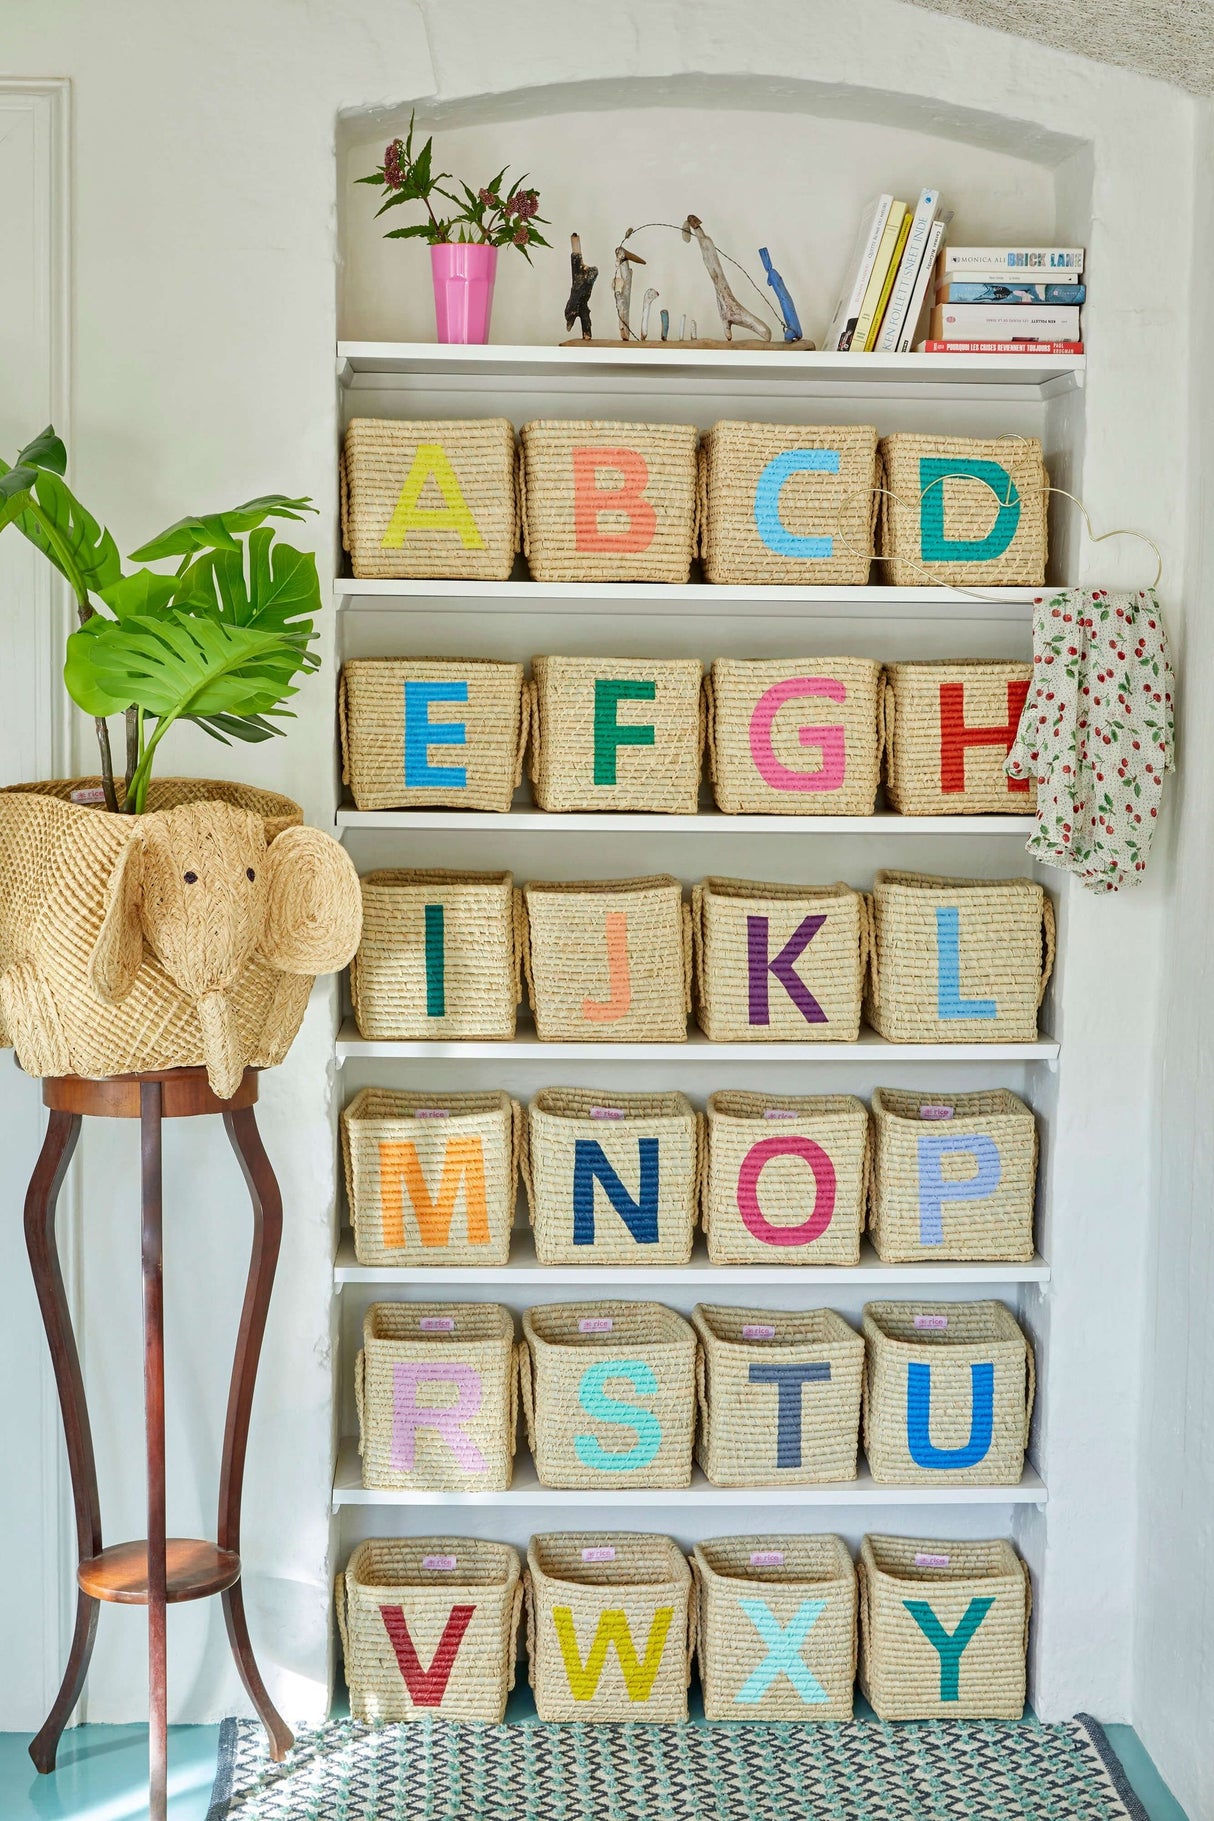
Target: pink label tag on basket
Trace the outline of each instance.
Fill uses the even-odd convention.
[[[913,1559],[915,1566],[930,1568],[947,1568],[950,1564],[950,1557],[946,1554],[916,1552]]]
[[[456,1569],[458,1558],[453,1555],[427,1555],[422,1558],[422,1568],[427,1570],[447,1572]]]
[[[916,1314],[913,1319],[913,1324],[916,1330],[945,1330],[948,1326],[948,1316],[941,1314]]]
[[[613,1318],[605,1317],[579,1319],[578,1325],[579,1332],[587,1334],[611,1333],[613,1329]]]
[[[750,1565],[757,1567],[766,1567],[783,1566],[785,1558],[784,1552],[777,1550],[761,1550],[750,1553]]]
[[[76,804],[89,805],[105,803],[105,796],[104,789],[98,785],[91,787],[82,787],[71,791],[71,801]]]
[[[598,1562],[610,1562],[616,1560],[616,1552],[614,1546],[595,1546],[581,1549],[582,1560],[587,1563]]]
[[[796,1109],[786,1108],[769,1108],[764,1111],[763,1117],[767,1120],[778,1120],[793,1119],[798,1116]]]
[[[920,1119],[935,1120],[951,1119],[954,1115],[954,1107],[942,1104],[925,1104],[920,1107],[919,1112]]]
[[[745,1324],[742,1329],[742,1338],[748,1340],[762,1340],[774,1338],[776,1330],[774,1326],[763,1324]]]
[[[601,1106],[592,1106],[589,1110],[589,1115],[592,1119],[605,1120],[622,1120],[625,1116],[622,1109],[612,1108]]]
[[[423,1332],[454,1332],[456,1324],[455,1318],[448,1316],[431,1316],[419,1318],[419,1329]]]
[[[413,1116],[420,1119],[449,1118],[449,1109],[443,1108],[416,1108]]]

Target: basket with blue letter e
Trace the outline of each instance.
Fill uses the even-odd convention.
[[[858,1566],[860,1626],[859,1687],[879,1718],[888,1721],[924,1719],[1022,1719],[1026,1696],[1026,1658],[1031,1599],[1027,1568],[1011,1544],[1005,1540],[958,1541],[870,1535],[863,1539]]]
[[[1056,955],[1053,900],[1031,879],[951,879],[898,871],[878,871],[871,899],[873,937],[865,1008],[869,1023],[884,1037],[901,1042],[1032,1042],[1038,1037],[1038,1016]]]
[[[881,439],[883,580],[898,587],[1012,585],[1039,586],[1045,583],[1048,483],[1039,439],[1014,436],[980,439],[900,432]]]
[[[695,1332],[681,1316],[657,1303],[604,1301],[545,1305],[527,1310],[523,1318],[524,1347],[519,1356],[522,1398],[528,1440],[540,1484],[554,1488],[610,1489],[689,1486],[695,1413]]]
[[[1021,1480],[1035,1390],[1034,1354],[1027,1338],[1005,1305],[989,1301],[972,1303],[882,1302],[865,1305],[862,1324],[866,1348],[863,1408],[864,1445],[872,1477],[878,1484],[1013,1485]]]
[[[959,1094],[921,1093],[881,1088],[874,1092],[872,1106],[875,1139],[868,1232],[882,1262],[897,1263],[937,1260],[1029,1261],[1034,1255],[1033,1222],[1038,1145],[1033,1110],[1006,1088]]]
[[[877,509],[877,430],[871,426],[791,426],[782,424],[723,421],[713,425],[701,444],[699,480],[702,560],[706,579],[713,584],[863,585],[868,582]]]
[[[344,779],[360,812],[399,808],[452,808],[506,813],[520,782],[529,722],[530,701],[524,690],[522,665],[477,659],[389,658],[351,660],[343,666],[338,693]]]
[[[703,743],[702,665],[698,659],[597,658],[538,656],[532,660],[531,696],[534,732],[530,768],[537,804],[546,811],[573,812],[617,810],[693,814],[697,811]]]
[[[513,1038],[521,989],[522,903],[510,874],[437,870],[380,870],[362,876],[363,922],[361,943],[350,968],[351,1003],[361,1036],[372,1039]]]
[[[691,1562],[698,1609],[696,1647],[706,1720],[846,1721],[852,1719],[856,1667],[857,1599],[855,1567],[844,1541],[833,1534],[718,1537],[696,1544]]]
[[[696,1370],[699,1413],[697,1458],[710,1482],[722,1486],[786,1486],[850,1480],[856,1477],[865,1343],[841,1316],[828,1309],[796,1311],[749,1309],[698,1304],[691,1319],[701,1344]]]
[[[869,922],[867,899],[847,885],[794,885],[710,877],[694,885],[692,910],[697,1018],[711,1042],[855,1042],[859,1034],[863,985],[868,960]]]
[[[340,464],[342,542],[350,557],[353,576],[361,578],[433,578],[507,580],[511,576],[519,540],[514,428],[509,419],[406,421],[354,418],[346,430]]]
[[[537,1257],[541,1264],[687,1264],[691,1255],[698,1204],[703,1121],[682,1093],[620,1094],[593,1089],[542,1089],[528,1109],[523,1162]]]

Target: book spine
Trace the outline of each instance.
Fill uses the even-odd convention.
[[[907,309],[898,342],[898,352],[910,351],[923,309],[927,290],[937,253],[946,229],[946,222],[938,219],[931,228],[913,291]]]
[[[929,332],[933,339],[988,339],[1003,340],[1028,339],[1077,340],[1079,335],[1080,312],[1077,306],[952,304],[935,306],[931,313]]]
[[[908,210],[902,221],[878,299],[872,325],[865,341],[865,351],[875,351],[909,234],[912,219]]]
[[[1022,283],[1010,280],[986,280],[982,281],[951,281],[936,286],[935,301],[940,304],[975,303],[1005,306],[1015,306],[1023,304],[1082,305],[1086,300],[1086,286],[1080,283]]]
[[[827,338],[828,351],[844,351],[849,350],[893,200],[892,196],[887,194],[879,197],[871,208],[866,228],[862,227],[861,234],[853,255],[850,285],[841,295]]]
[[[960,275],[980,268],[1022,275],[1048,274],[1061,268],[1082,272],[1084,263],[1084,248],[1007,248],[946,246],[942,254],[942,270]]]
[[[857,323],[851,342],[851,351],[860,352],[866,349],[868,337],[872,329],[885,280],[907,212],[904,204],[895,202],[891,207],[872,270]]]
[[[917,344],[916,351],[923,353],[965,353],[1030,355],[1053,354],[1083,354],[1084,344],[1078,341],[1018,341],[1008,342],[986,341],[947,341],[928,339]]]
[[[886,311],[882,321],[877,347],[882,352],[896,351],[929,236],[939,206],[940,192],[926,188],[920,195]]]

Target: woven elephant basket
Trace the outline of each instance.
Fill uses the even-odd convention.
[[[932,1259],[1028,1262],[1034,1255],[1033,1225],[1038,1151],[1037,1124],[1032,1110],[1007,1088],[961,1094],[931,1094],[881,1088],[874,1092],[872,1104],[874,1143],[869,1231],[878,1256],[887,1263],[925,1262]]]
[[[686,1041],[691,992],[691,929],[680,882],[668,874],[620,881],[531,882],[523,889],[526,914],[525,972],[539,1040],[574,1040],[603,1042]]]
[[[869,915],[865,897],[844,884],[804,886],[711,877],[694,885],[692,911],[695,963],[695,1000],[699,1025],[712,1042],[855,1042],[859,1034],[863,988],[869,948]]]
[[[790,1263],[857,1265],[869,1186],[869,1117],[864,1103],[853,1095],[777,1096],[727,1089],[710,1095],[707,1107],[708,1144],[702,1212],[710,1261],[717,1265]]]
[[[886,796],[893,810],[908,816],[960,814],[1032,814],[1036,806],[1036,787],[1028,781],[1007,778],[1003,762],[1016,739],[1033,672],[1032,664],[983,660],[954,660],[946,662],[892,663],[885,667],[881,704]]]
[[[882,487],[880,544],[887,582],[895,586],[1040,586],[1046,581],[1048,480],[1039,439],[1015,436],[981,439],[900,432],[882,439],[879,448]]]
[[[343,667],[339,687],[339,713],[344,779],[360,812],[404,808],[450,808],[507,813],[521,778],[529,724],[530,697],[525,693],[522,665],[475,659],[382,658],[349,660]]]
[[[530,770],[537,802],[543,810],[558,812],[612,811],[693,814],[697,813],[704,735],[701,662],[697,659],[656,659],[537,656],[532,661],[531,701],[534,732]]]
[[[862,658],[837,657],[769,660],[715,659],[707,683],[709,772],[718,809],[730,814],[870,816],[874,810],[881,759],[880,665]]]
[[[583,583],[636,581],[679,584],[688,582],[696,537],[696,455],[698,434],[694,425],[549,420],[526,423],[520,433],[520,486],[524,550],[534,581]]]
[[[363,938],[350,969],[351,1000],[360,1035],[373,1039],[513,1038],[521,989],[520,969],[522,934],[521,899],[510,874],[435,870],[380,870],[362,876]]]
[[[804,426],[728,421],[716,423],[703,439],[700,458],[701,548],[706,579],[713,584],[860,585],[868,583],[877,510],[877,430],[870,426]]]
[[[354,418],[346,430],[340,464],[342,541],[356,578],[507,580],[511,575],[518,546],[514,427],[508,419],[408,421]]]
[[[758,1535],[715,1538],[695,1544],[692,1565],[698,1611],[696,1648],[706,1720],[845,1721],[852,1719],[857,1649],[857,1596],[855,1567],[844,1540],[834,1535]]]

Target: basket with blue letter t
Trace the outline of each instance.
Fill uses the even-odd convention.
[[[338,695],[344,779],[360,811],[406,808],[453,808],[506,813],[520,780],[529,723],[529,698],[524,689],[522,665],[464,658],[379,658],[350,660],[343,666]]]

